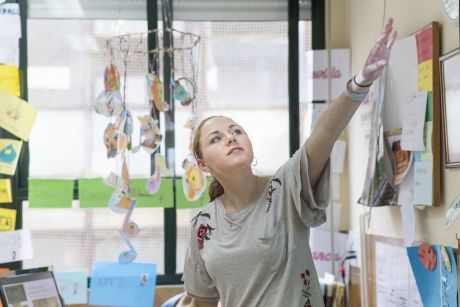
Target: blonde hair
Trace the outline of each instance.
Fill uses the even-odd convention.
[[[202,152],[200,146],[200,142],[202,126],[208,121],[213,118],[219,117],[223,117],[221,116],[210,116],[201,121],[201,122],[195,130],[193,140],[192,150],[196,160],[204,158],[203,157]],[[223,194],[224,194],[224,189],[223,187],[217,179],[213,177],[213,178],[210,184],[208,192],[209,193],[210,201],[212,201]]]

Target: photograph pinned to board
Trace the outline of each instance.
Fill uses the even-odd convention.
[[[447,168],[454,167],[460,167],[460,136],[458,131],[460,130],[460,72],[460,48],[457,48],[440,58],[441,78],[442,108],[443,127],[445,144],[445,165]]]
[[[399,185],[405,177],[411,166],[412,165],[413,155],[411,151],[403,150],[401,146],[402,129],[397,129],[392,131],[388,131],[384,132],[386,144],[388,146],[389,158],[391,165],[391,169],[389,170],[392,174],[392,185]]]

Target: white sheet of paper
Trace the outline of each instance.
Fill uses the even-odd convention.
[[[3,37],[0,34],[0,64],[2,64],[14,66],[18,67],[19,65],[19,42],[17,38]]]
[[[413,184],[414,186],[414,191],[413,204],[422,205],[426,205],[430,206],[433,204],[432,193],[432,167],[433,169],[432,161],[415,161],[413,169],[414,169],[414,180]]]
[[[411,168],[408,172],[403,180],[399,185],[398,202],[401,206],[400,209],[401,213],[401,217],[403,228],[403,234],[404,238],[405,246],[411,246],[415,240],[416,229],[415,222],[415,218],[413,204],[413,188],[414,168]]]
[[[0,32],[0,37],[21,38],[21,31],[20,12],[19,3],[6,3],[1,5],[0,6],[0,29],[2,29]]]
[[[403,150],[420,151],[425,151],[424,138],[424,130],[427,96],[427,92],[418,92],[411,95],[404,101],[402,125],[401,147]]]
[[[346,141],[341,140],[337,140],[334,145],[331,154],[331,169],[332,173],[339,173],[339,174],[343,173],[344,163],[345,159]]]
[[[26,229],[21,229],[21,230],[2,232],[0,232],[0,263],[5,263],[24,260],[33,258],[33,253],[31,235],[30,230]]]

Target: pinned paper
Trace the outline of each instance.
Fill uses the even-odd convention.
[[[420,91],[432,91],[433,75],[433,62],[431,59],[424,62],[418,64],[418,81],[417,90]]]
[[[0,6],[0,29],[3,29],[0,33],[0,37],[5,37],[14,38],[18,39],[21,38],[21,27],[20,12],[20,8],[18,3],[5,3]]]
[[[87,304],[88,300],[87,289],[87,274],[85,271],[65,272],[60,272],[58,271],[54,273],[59,292],[64,301],[65,305],[78,304]]]
[[[146,189],[147,181],[146,179],[131,179],[131,196],[138,201],[137,207],[142,208],[151,207],[170,208],[174,207],[173,196],[174,193],[173,188],[173,183],[171,178],[161,178],[161,184],[160,189],[153,195],[149,194]],[[175,189],[178,189],[177,185]]]
[[[431,206],[433,204],[432,193],[432,180],[433,166],[431,161],[414,161],[414,194],[413,203],[421,205],[427,205]]]
[[[414,191],[413,186],[414,176],[414,172],[411,168],[405,177],[402,181],[399,186],[398,197],[398,203],[402,206],[400,207],[404,241],[406,247],[412,246],[413,242],[415,241],[416,231],[415,217],[413,203]]]
[[[2,89],[17,97],[20,95],[19,71],[19,70],[17,66],[4,65],[0,65],[0,89]]]
[[[150,307],[154,305],[154,301],[156,281],[156,264],[138,263],[133,263],[125,265],[112,262],[95,262],[93,265],[89,301],[89,305],[123,306]]]
[[[21,150],[22,144],[24,142],[10,139],[0,139],[0,173],[10,175],[14,175]]]
[[[6,209],[0,208],[0,231],[10,231],[15,230],[16,220],[16,210],[12,209]]]
[[[427,92],[418,92],[411,95],[405,100],[403,108],[403,123],[401,139],[401,147],[403,150],[416,151],[425,151],[424,138],[424,127],[427,98]]]
[[[446,229],[449,229],[460,214],[460,193],[454,200],[451,204],[448,210],[446,211],[445,218]]]
[[[12,196],[11,183],[10,179],[0,179],[0,203],[10,203],[13,201]]]
[[[0,263],[6,263],[25,260],[33,258],[32,242],[30,230],[26,229],[22,229],[20,230],[12,231],[0,232],[0,246],[2,247],[0,250]]]
[[[427,121],[429,122],[425,122],[424,131],[424,139],[425,149],[426,150],[421,153],[421,160],[424,161],[432,161],[433,159],[432,146],[433,123],[432,121]]]
[[[0,126],[23,140],[27,141],[31,130],[35,121],[37,113],[37,109],[25,101],[13,95],[2,89],[0,89]]]
[[[96,179],[82,179],[78,180],[79,200],[80,204],[80,208],[88,208],[107,207],[107,202],[110,198],[113,192],[113,188],[105,184],[101,178]]]
[[[29,179],[29,204],[30,208],[71,208],[72,206],[73,195],[74,185],[74,180],[65,180]]]
[[[0,33],[0,64],[9,65],[17,67],[19,67],[19,42],[18,38],[2,37]]]
[[[441,246],[437,245],[431,246],[431,253],[428,244],[424,244],[417,246],[406,248],[411,266],[422,301],[424,306],[457,306],[457,267],[456,262],[452,248],[448,246],[444,247],[450,264],[450,272],[448,266],[443,258],[441,251]]]

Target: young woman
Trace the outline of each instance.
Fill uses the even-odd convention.
[[[391,17],[385,24],[384,30],[371,50],[361,71],[347,83],[344,92],[320,117],[312,134],[301,148],[271,177],[259,177],[252,173],[251,164],[254,158],[252,144],[243,128],[230,118],[219,116],[207,118],[197,127],[193,148],[199,167],[214,176],[209,191],[211,202],[191,220],[191,238],[185,261],[183,280],[186,294],[177,306],[217,306],[219,300],[223,307],[282,306],[324,306],[323,300],[309,245],[309,229],[326,221],[325,209],[329,202],[329,158],[333,145],[365,97],[372,82],[379,77],[388,60],[396,35]]]

